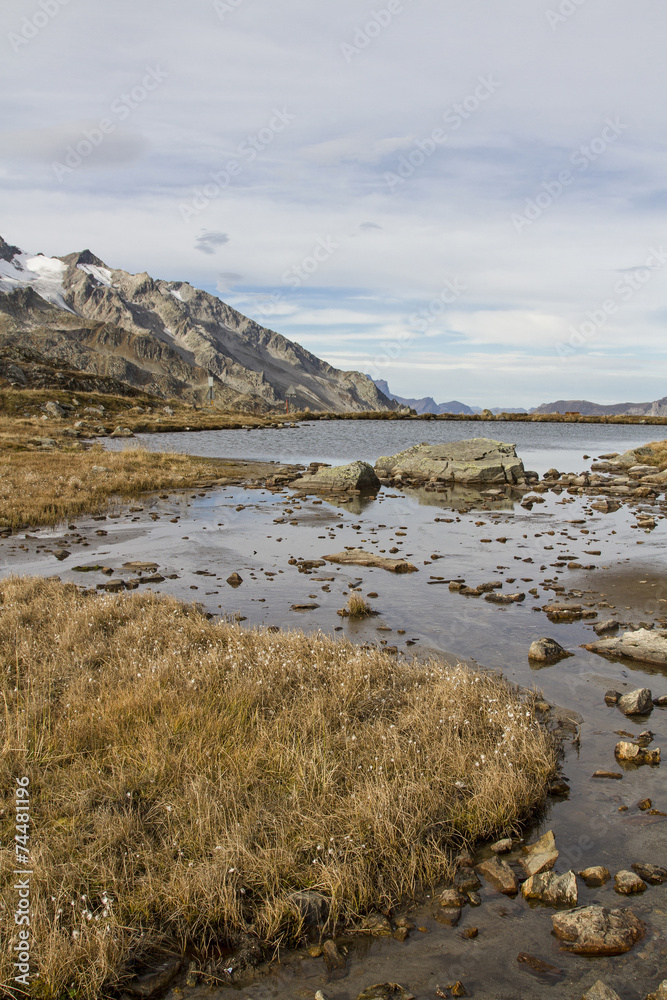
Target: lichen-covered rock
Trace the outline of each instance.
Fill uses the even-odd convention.
[[[515,445],[485,438],[476,438],[434,445],[424,443],[413,446],[395,455],[379,458],[375,464],[375,472],[382,478],[392,478],[397,476],[416,481],[432,480],[447,483],[461,483],[483,486],[491,483],[516,484],[525,484],[525,473],[523,462],[517,457]]]
[[[343,492],[371,492],[376,491],[382,486],[372,466],[362,461],[356,461],[347,465],[331,467],[321,467],[316,473],[302,477],[292,483],[293,488],[306,492],[338,493]]]
[[[616,744],[615,751],[615,756],[620,760],[630,761],[636,764],[659,764],[661,757],[660,748],[648,749],[637,744],[626,741],[620,741]]]
[[[620,998],[616,992],[600,980],[599,980],[583,995],[582,1000],[620,1000]]]
[[[524,856],[519,858],[519,862],[528,877],[552,869],[559,856],[559,852],[556,847],[553,831],[548,831],[535,843],[523,848]]]
[[[619,636],[602,639],[584,646],[584,648],[599,653],[617,656],[623,656],[641,662],[648,662],[663,665],[667,665],[667,634],[659,630],[639,629],[638,630],[626,632]]]
[[[583,870],[578,873],[588,887],[598,887],[604,885],[611,877],[608,869],[603,866],[593,866]]]
[[[644,892],[647,886],[641,877],[633,871],[621,870],[615,874],[615,891],[621,894],[627,895]]]
[[[555,914],[552,918],[554,933],[563,943],[564,949],[580,955],[618,955],[629,951],[645,934],[645,924],[628,908],[610,910],[597,904]]]
[[[514,895],[518,891],[519,885],[518,879],[507,863],[499,858],[495,857],[478,865],[477,870],[481,875],[503,894],[510,895]]]
[[[532,876],[523,883],[521,890],[524,899],[537,900],[551,906],[565,905],[576,906],[578,901],[576,877],[573,871],[569,871],[561,875],[548,871]]]
[[[554,639],[547,637],[543,637],[533,642],[530,647],[528,655],[530,659],[541,661],[546,661],[555,660],[573,655],[566,650]]]
[[[641,688],[622,695],[618,702],[618,708],[627,716],[638,714],[645,714],[651,712],[653,708],[652,697],[652,692],[646,688]]]

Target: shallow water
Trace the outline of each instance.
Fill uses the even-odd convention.
[[[137,435],[135,439],[109,439],[107,445],[112,451],[140,445],[154,451],[175,451],[209,457],[240,458],[291,463],[325,462],[339,464],[359,459],[374,463],[379,456],[394,454],[417,443],[439,443],[475,437],[485,437],[515,443],[526,468],[535,470],[541,475],[553,465],[565,472],[579,472],[590,464],[581,457],[587,453],[592,456],[614,451],[622,452],[646,443],[655,435],[660,436],[660,428],[626,425],[543,423],[522,422],[448,421],[327,420],[300,423],[293,429],[228,430]]]
[[[109,579],[100,573],[77,573],[72,566],[96,562],[115,568],[114,577],[133,575],[121,568],[130,559],[156,560],[162,574],[178,574],[151,588],[203,604],[210,612],[242,615],[247,625],[266,624],[347,635],[356,642],[386,642],[407,657],[432,651],[476,661],[523,685],[536,685],[548,700],[582,716],[580,748],[568,747],[564,770],[572,789],[567,800],[552,800],[546,815],[526,834],[529,840],[552,828],[561,854],[557,871],[604,863],[613,873],[637,860],[665,865],[665,818],[638,811],[637,802],[649,796],[658,810],[667,811],[666,767],[619,768],[612,753],[620,728],[635,733],[650,727],[665,752],[667,721],[665,708],[634,722],[604,703],[605,690],[650,687],[654,694],[667,694],[667,672],[637,664],[608,660],[579,647],[595,639],[591,620],[562,625],[548,621],[540,606],[559,599],[546,580],[564,584],[580,603],[615,605],[598,609],[598,617],[636,623],[667,614],[667,527],[662,502],[652,508],[661,517],[652,533],[634,528],[634,511],[642,502],[605,515],[591,510],[586,498],[550,494],[529,513],[509,498],[499,505],[466,502],[458,495],[381,490],[376,500],[339,504],[258,489],[226,488],[146,499],[104,521],[78,517],[76,529],[37,530],[0,541],[0,572],[52,574],[92,586]],[[390,939],[351,946],[347,977],[329,982],[323,961],[292,952],[265,978],[244,988],[243,995],[261,1000],[310,997],[320,988],[330,1000],[349,1000],[373,982],[399,981],[420,999],[433,998],[435,987],[461,978],[471,996],[482,998],[563,998],[575,1000],[600,977],[626,1000],[640,1000],[666,976],[667,887],[656,886],[630,899],[616,895],[612,882],[599,890],[580,887],[580,902],[630,907],[648,923],[648,935],[630,954],[616,958],[581,959],[561,951],[551,932],[552,909],[506,898],[485,887],[481,908],[466,908],[458,929],[438,925],[428,899],[416,909],[414,923],[428,927],[429,934],[413,931],[404,944]],[[309,453],[299,431],[273,431],[281,450],[270,451],[265,432],[207,432],[188,436],[193,451],[231,457],[340,460],[358,457],[347,441],[333,445],[337,431],[358,435],[369,459],[443,431],[466,436],[465,424],[328,423],[314,426],[320,451]],[[535,451],[525,463],[541,471],[554,464],[565,471],[585,468],[584,454],[617,451],[642,443],[636,428],[604,425],[515,424],[516,429],[559,437],[551,450]],[[312,559],[340,551],[347,545],[382,552],[396,547],[420,572],[400,576],[382,570],[326,563],[307,576],[288,562],[290,557]],[[505,592],[525,591],[524,602],[504,607],[453,592],[436,577],[465,579],[470,586],[498,578]],[[526,655],[531,640],[551,635],[576,655],[557,664],[533,670]],[[356,624],[337,616],[353,584],[381,612],[378,616]],[[566,977],[555,985],[536,978],[515,960],[518,952],[528,952],[564,970]],[[621,781],[591,780],[597,768],[624,771]],[[569,569],[552,565],[560,553],[595,570]],[[187,435],[150,437],[150,445],[173,447]],[[463,940],[459,932],[468,925],[480,928],[477,940]],[[241,573],[243,584],[234,590],[224,582],[233,570]],[[58,544],[72,553],[59,563],[49,551]],[[317,603],[314,611],[291,611],[294,603]],[[492,425],[495,435],[510,439],[505,426]],[[235,451],[229,443],[232,434],[246,446]],[[519,447],[525,460],[531,449]],[[474,434],[487,432],[477,423]]]

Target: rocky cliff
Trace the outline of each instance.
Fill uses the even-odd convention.
[[[84,371],[119,380],[155,394],[201,400],[206,391],[208,374],[213,374],[216,402],[224,406],[265,409],[284,406],[287,389],[293,388],[297,394],[290,401],[297,408],[337,411],[392,410],[399,404],[385,396],[365,374],[337,370],[299,345],[253,321],[215,297],[184,282],[156,280],[146,273],[134,274],[110,267],[88,250],[56,258],[28,254],[0,239],[0,345],[30,349]]]

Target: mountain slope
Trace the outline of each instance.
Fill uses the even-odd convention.
[[[631,402],[607,405],[599,404],[586,400],[558,400],[554,402],[542,404],[532,411],[538,414],[545,413],[556,413],[577,412],[583,415],[630,415],[667,416],[667,396],[653,402],[635,403]]]
[[[98,374],[117,378],[150,392],[200,399],[210,373],[216,377],[215,390],[218,404],[266,408],[283,405],[288,387],[296,389],[295,406],[315,410],[352,411],[396,409],[397,404],[379,391],[370,378],[358,372],[341,372],[280,334],[262,327],[212,295],[181,282],[156,281],[146,273],[134,274],[111,268],[88,250],[56,258],[25,254],[0,238],[0,337],[3,342],[28,346],[44,355]]]
[[[426,413],[440,414],[441,413],[472,414],[481,412],[481,408],[472,408],[458,401],[453,401],[437,404],[432,397],[424,397],[420,399],[401,397],[391,392],[386,380],[378,379],[373,381],[378,389],[386,396],[402,405],[412,408],[420,415]]]

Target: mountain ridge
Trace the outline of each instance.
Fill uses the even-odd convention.
[[[26,254],[0,237],[0,341],[9,345],[24,346],[97,375],[113,377],[162,396],[177,396],[195,401],[206,391],[209,372],[214,377],[218,404],[263,410],[283,406],[288,387],[297,390],[293,404],[300,409],[341,411],[394,410],[399,404],[386,396],[363,373],[338,370],[280,333],[263,327],[214,296],[185,282],[154,279],[146,271],[134,274],[107,265],[89,249],[56,257]]]

